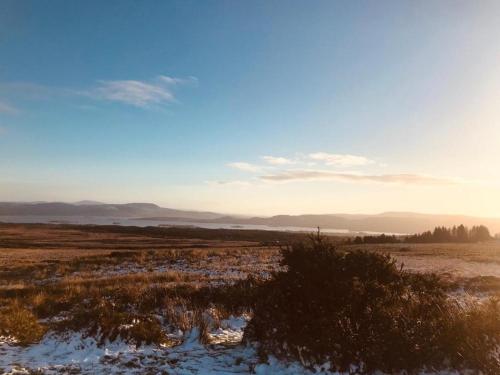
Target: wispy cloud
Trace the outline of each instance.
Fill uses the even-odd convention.
[[[244,183],[257,186],[263,183],[290,183],[302,181],[335,181],[347,183],[369,183],[392,184],[415,186],[442,186],[471,184],[473,181],[460,179],[414,173],[385,173],[380,168],[386,169],[387,165],[379,163],[367,157],[350,154],[333,154],[322,152],[317,152],[306,154],[297,154],[292,158],[277,156],[260,156],[265,163],[260,165],[241,161],[227,164],[229,167],[253,174],[252,179]],[[228,184],[233,182],[218,182],[219,185]]]
[[[276,165],[278,166],[283,165],[287,165],[292,164],[295,162],[292,160],[284,157],[266,156],[262,156],[261,158],[267,163],[272,165]]]
[[[333,154],[322,152],[317,152],[306,155],[300,154],[292,158],[277,156],[266,155],[259,158],[266,163],[261,165],[244,162],[235,162],[227,164],[229,167],[249,172],[253,172],[282,169],[293,165],[305,168],[320,164],[327,166],[348,167],[357,167],[370,165],[376,163],[372,160],[363,156],[347,154]]]
[[[175,86],[188,83],[196,83],[197,79],[193,77],[186,79],[170,77],[162,75],[151,81],[127,80],[103,81],[99,81],[98,86],[90,90],[81,93],[98,100],[102,100],[118,102],[138,107],[144,108],[156,105],[171,103],[177,101],[174,92]]]
[[[229,167],[243,171],[250,172],[257,172],[261,170],[262,168],[259,166],[252,164],[244,162],[233,162],[226,165],[229,166]]]
[[[148,108],[172,103],[177,101],[176,96],[176,91],[183,85],[195,85],[199,82],[196,77],[179,78],[161,75],[149,80],[103,80],[99,81],[93,86],[89,88],[74,88],[52,87],[26,82],[20,82],[0,83],[0,94],[15,98],[37,100],[74,97],[84,97],[99,101],[115,102],[142,108]],[[16,109],[0,101],[0,113],[14,110]]]
[[[92,98],[125,103],[139,107],[146,107],[152,104],[156,104],[164,102],[174,102],[174,95],[169,89],[159,86],[138,81],[126,80],[128,81],[101,81],[99,87],[89,92],[89,96],[94,97]]]
[[[451,179],[415,174],[383,174],[379,175],[369,174],[345,173],[321,170],[288,170],[273,174],[264,175],[259,177],[261,180],[275,182],[307,181],[308,180],[333,180],[347,182],[371,182],[395,184],[418,185],[446,185],[455,184],[458,182]]]
[[[0,113],[9,114],[15,114],[19,112],[19,110],[11,105],[4,102],[0,101]]]
[[[355,166],[363,166],[375,163],[370,159],[363,156],[347,154],[333,154],[322,152],[316,152],[308,155],[310,159],[323,162],[327,165],[342,166],[342,167]]]

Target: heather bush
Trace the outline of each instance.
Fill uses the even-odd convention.
[[[355,364],[361,373],[379,370],[391,373],[402,370],[436,369],[449,367],[459,369],[467,368],[492,374],[500,374],[500,365],[495,353],[500,337],[500,319],[498,305],[494,300],[484,305],[463,306],[448,300],[444,285],[437,276],[430,274],[409,274],[396,264],[389,256],[364,251],[340,252],[319,236],[306,243],[300,243],[282,250],[284,271],[276,273],[271,280],[261,285],[254,300],[254,316],[244,333],[247,340],[258,341],[263,354],[273,354],[279,357],[292,357],[307,365],[321,364],[329,360],[336,370],[348,371]]]

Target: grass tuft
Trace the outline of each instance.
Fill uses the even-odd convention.
[[[35,315],[29,310],[16,301],[15,301],[0,310],[0,335],[13,337],[19,345],[27,345],[36,342],[42,338],[46,331],[45,327],[39,323]]]

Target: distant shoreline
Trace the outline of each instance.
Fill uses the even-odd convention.
[[[317,231],[317,227],[300,227],[290,226],[268,225],[225,223],[215,223],[208,221],[192,221],[180,218],[167,220],[158,218],[154,219],[146,218],[134,218],[89,216],[83,217],[71,215],[48,216],[46,215],[0,215],[0,223],[11,224],[34,224],[82,226],[90,225],[95,226],[108,226],[131,227],[143,228],[147,227],[170,228],[177,228],[181,229],[188,228],[215,230],[250,231],[282,232],[285,233],[311,233]],[[320,228],[321,232],[326,235],[335,236],[353,237],[360,235],[376,235],[384,233],[390,235],[405,235],[401,233],[376,232],[372,231],[351,231],[344,229]]]

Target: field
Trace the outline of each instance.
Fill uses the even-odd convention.
[[[178,374],[209,373],[308,373],[312,372],[295,362],[280,362],[272,358],[263,364],[255,348],[241,343],[244,328],[252,312],[239,285],[249,276],[264,280],[280,267],[280,245],[305,238],[305,234],[235,230],[214,230],[190,228],[145,228],[110,226],[87,226],[24,224],[0,224],[0,373],[151,373]],[[475,244],[409,244],[342,246],[346,251],[358,248],[390,254],[411,271],[432,271],[443,277],[450,284],[450,293],[464,298],[479,299],[500,293],[500,242]],[[340,242],[339,238],[331,236],[330,241]]]

